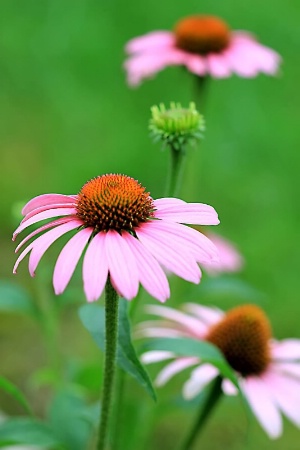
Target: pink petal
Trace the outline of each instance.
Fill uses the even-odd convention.
[[[184,384],[183,389],[183,397],[188,400],[193,398],[201,392],[205,386],[215,378],[219,373],[217,368],[209,364],[204,364],[194,369],[188,381]]]
[[[29,226],[40,221],[50,218],[58,216],[76,215],[76,209],[74,208],[59,208],[57,209],[50,209],[46,211],[41,212],[37,214],[33,217],[29,219],[25,222],[21,223],[14,233],[13,236],[13,240],[15,240],[16,236]],[[74,219],[76,218],[75,216]]]
[[[21,223],[25,222],[30,218],[41,212],[45,211],[50,209],[49,206],[49,205],[44,205],[30,211],[23,219]],[[51,205],[51,209],[61,208],[67,208],[65,207],[74,208],[74,200],[73,202],[67,203],[56,203]]]
[[[73,274],[77,264],[90,237],[93,232],[93,227],[89,227],[81,230],[71,238],[68,242],[64,247],[59,255],[54,269],[53,280],[54,290],[57,295],[63,293],[71,278]]]
[[[224,238],[213,233],[207,233],[206,235],[209,240],[214,244],[218,252],[219,257],[219,261],[212,261],[208,263],[203,263],[205,270],[211,275],[215,275],[221,273],[227,272],[232,273],[241,270],[244,264],[244,259],[234,245],[229,241]]]
[[[230,76],[231,74],[230,65],[226,58],[227,57],[223,54],[209,54],[206,59],[208,68],[208,72],[212,77],[217,78],[226,78]]]
[[[277,361],[272,364],[272,370],[283,374],[287,374],[296,378],[300,378],[300,364],[292,362],[293,363],[287,362],[283,362]]]
[[[15,251],[16,254],[20,248],[29,240],[33,237],[41,232],[58,225],[74,220],[73,218],[69,217],[64,217],[51,222],[46,224],[43,226],[37,229],[24,238],[16,248]]]
[[[100,232],[92,239],[86,251],[83,263],[83,276],[84,290],[88,301],[94,301],[98,299],[102,293],[106,283],[108,275],[108,266],[106,254],[105,249],[105,233]]]
[[[64,234],[82,225],[80,220],[73,220],[64,224],[60,225],[44,234],[36,239],[30,246],[32,246],[32,251],[30,255],[29,262],[29,271],[32,277],[35,275],[35,271],[38,264],[43,255],[46,251],[52,244],[54,242],[60,237]]]
[[[171,237],[167,241],[159,235],[154,238],[152,235],[148,234],[148,230],[151,226],[151,223],[146,223],[137,229],[136,228],[136,233],[143,245],[145,245],[153,256],[170,271],[187,280],[195,283],[199,283],[201,274],[200,270],[193,257],[187,252],[182,249],[182,246],[178,245]]]
[[[213,307],[209,307],[192,303],[187,303],[184,305],[184,309],[188,312],[193,314],[197,316],[208,325],[213,325],[217,323],[224,317],[224,313],[220,309]]]
[[[168,382],[172,377],[181,371],[189,367],[198,363],[199,363],[199,359],[195,357],[181,357],[173,362],[164,367],[164,368],[158,375],[155,381],[155,385],[158,386],[162,386]]]
[[[33,244],[32,242],[31,244],[27,246],[19,256],[17,259],[15,264],[13,268],[13,274],[16,274],[17,272],[18,267],[20,263],[28,253],[32,250]]]
[[[300,383],[283,376],[279,377],[275,374],[270,371],[263,375],[263,380],[265,388],[270,394],[274,399],[278,406],[287,417],[293,422],[300,427]]]
[[[279,342],[280,341],[273,341],[271,344],[271,350],[273,359],[281,359],[287,361],[287,360],[300,359],[300,339],[286,339]]]
[[[162,208],[164,209],[169,207],[178,206],[180,207],[180,205],[185,204],[187,203],[183,201],[183,200],[175,198],[169,197],[171,198],[161,198],[153,200],[153,205],[154,203],[155,208],[161,209]]]
[[[180,65],[184,64],[185,56],[184,52],[171,47],[169,48],[166,47],[160,51],[153,50],[150,52],[146,52],[135,55],[129,58],[125,63],[125,68],[127,72],[127,80],[129,85],[136,86],[140,84],[143,79],[151,77],[168,66],[175,65]]]
[[[26,204],[22,210],[22,215],[26,215],[33,210],[37,208],[42,206],[49,205],[49,206],[56,203],[74,203],[75,200],[77,196],[64,195],[60,194],[43,194],[32,199]]]
[[[150,351],[142,354],[140,360],[145,364],[149,364],[158,362],[173,358],[175,357],[175,353],[168,351]]]
[[[215,225],[219,224],[218,216],[214,208],[209,205],[198,203],[189,203],[185,204],[176,205],[166,208],[159,208],[155,213],[155,217],[161,219],[169,220],[175,222],[190,224],[209,225]]]
[[[246,397],[253,412],[262,426],[269,436],[271,438],[278,438],[282,433],[282,420],[274,400],[265,386],[265,383],[258,377],[249,377],[244,379],[241,387]]]
[[[189,71],[199,76],[205,76],[207,73],[207,68],[208,70],[206,58],[199,55],[193,54],[186,52],[185,51],[185,56],[183,64],[186,66]]]
[[[105,246],[109,271],[114,285],[117,290],[122,296],[128,300],[133,299],[137,295],[139,283],[138,275],[138,271],[135,259],[131,250],[126,240],[115,231],[110,230],[106,233]]]
[[[163,48],[173,46],[174,42],[174,36],[172,32],[166,31],[155,31],[145,35],[137,37],[129,41],[126,46],[126,52],[130,54],[131,53],[135,53],[151,51],[153,50],[158,51]]]
[[[166,222],[162,220],[153,220],[148,228],[148,231],[152,236],[159,235],[167,240],[171,235],[176,243],[176,244],[180,244],[188,251],[193,254],[196,261],[202,263],[213,261],[218,261],[218,252],[215,246],[208,238],[198,231],[189,227],[173,222]]]
[[[161,337],[173,338],[180,337],[187,337],[190,335],[187,333],[185,333],[179,330],[170,328],[165,328],[157,326],[156,327],[152,327],[146,328],[142,330],[139,330],[135,333],[136,337],[148,337],[152,338]]]
[[[237,395],[239,391],[238,390],[236,386],[229,380],[227,379],[223,379],[222,384],[222,389],[225,395],[234,396],[232,395]]]
[[[200,338],[204,336],[207,331],[207,327],[201,322],[197,319],[189,316],[172,308],[161,306],[150,305],[146,307],[148,313],[160,316],[160,317],[164,317],[181,325],[189,331],[191,335]]]
[[[170,291],[167,277],[157,261],[146,248],[141,244],[139,240],[135,238],[128,233],[123,233],[122,237],[128,242],[136,262],[139,275],[139,280],[145,289],[155,298],[163,302],[170,296]]]

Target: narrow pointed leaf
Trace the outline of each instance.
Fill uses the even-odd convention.
[[[27,413],[31,415],[32,413],[31,409],[28,403],[28,402],[22,392],[12,383],[5,378],[1,376],[0,377],[0,389],[4,390],[7,393],[17,401],[24,409]]]

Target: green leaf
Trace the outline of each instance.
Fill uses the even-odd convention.
[[[99,419],[100,407],[99,405],[88,405],[82,396],[72,392],[60,391],[54,398],[49,411],[49,421],[54,432],[60,441],[64,443],[64,448],[68,450],[80,450],[88,448],[89,442],[93,436],[93,432]]]
[[[0,424],[0,447],[8,446],[18,444],[36,445],[36,446],[49,449],[63,449],[63,447],[49,427],[45,423],[29,418],[16,418],[4,422]]]
[[[239,299],[240,302],[242,300],[254,302],[252,301],[260,302],[265,299],[265,295],[261,292],[253,287],[249,284],[242,280],[234,277],[225,275],[213,278],[207,278],[204,282],[199,285],[198,289],[201,290],[202,295],[205,295],[224,298],[229,296],[230,298],[235,297]]]
[[[5,378],[0,376],[0,388],[2,389],[10,395],[20,404],[21,404],[25,411],[31,415],[32,413],[31,409],[25,397],[19,389],[12,383]]]
[[[201,341],[189,338],[162,338],[160,339],[153,339],[145,344],[145,348],[148,350],[160,350],[169,351],[181,356],[195,356],[200,358],[202,363],[209,363],[217,367],[222,375],[232,381],[239,390],[239,386],[237,378],[234,372],[218,348],[209,342]]]
[[[32,316],[36,316],[37,311],[33,302],[30,296],[24,288],[17,284],[1,280],[0,283],[0,311],[11,312],[15,312],[28,314]]]
[[[119,367],[128,373],[137,380],[140,385],[145,389],[154,400],[156,400],[156,395],[149,376],[142,364],[140,362],[137,356],[131,340],[130,325],[127,312],[127,301],[123,299],[119,299],[119,310],[118,338],[117,359],[117,363]],[[97,305],[85,305],[80,308],[79,313],[80,318],[83,324],[90,333],[98,346],[104,352],[105,344],[105,313],[104,308]]]

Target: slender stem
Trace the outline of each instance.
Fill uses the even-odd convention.
[[[202,113],[206,102],[207,90],[207,85],[209,80],[209,76],[195,76],[194,91],[194,97],[195,95],[197,109]]]
[[[104,375],[104,379],[102,391],[102,395],[101,414],[98,432],[98,440],[96,448],[98,450],[104,450],[106,446],[108,435],[109,422],[112,402],[114,377],[115,373],[115,365],[117,345],[118,319],[118,295],[112,286],[109,278],[108,277],[105,290],[105,327],[106,331],[105,338],[105,352]]]
[[[167,182],[166,197],[176,197],[180,190],[182,179],[184,164],[186,157],[186,151],[184,147],[178,150],[174,148],[174,147],[170,145],[170,160],[168,180]]]
[[[191,429],[180,446],[179,446],[178,450],[188,450],[192,449],[194,443],[203,426],[220,398],[221,398],[222,392],[221,388],[222,378],[218,376],[211,384],[210,388],[203,405],[201,402],[200,410],[193,425]]]

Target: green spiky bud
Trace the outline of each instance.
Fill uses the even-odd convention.
[[[195,103],[191,102],[188,108],[183,108],[180,103],[170,102],[170,108],[167,109],[163,103],[158,106],[153,106],[151,109],[152,116],[150,120],[149,126],[151,134],[155,142],[161,141],[166,145],[171,145],[174,149],[179,151],[188,144],[193,144],[203,138],[203,132],[205,129],[205,124],[203,116],[196,109]]]

